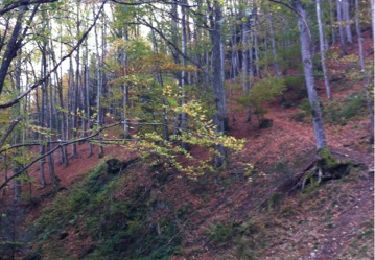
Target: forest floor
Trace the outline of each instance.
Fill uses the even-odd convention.
[[[145,166],[131,170],[138,176],[116,196],[125,196],[139,184],[156,190],[159,201],[167,201],[171,208],[178,210],[187,209],[186,220],[179,224],[182,238],[180,255],[171,257],[176,259],[373,259],[374,255],[373,227],[374,207],[374,179],[373,148],[369,141],[369,120],[364,113],[352,118],[344,124],[326,123],[326,132],[328,144],[334,155],[341,160],[351,160],[355,165],[348,176],[342,179],[328,182],[318,187],[312,187],[297,193],[280,192],[279,188],[285,181],[301,171],[312,158],[315,150],[314,138],[309,118],[302,120],[295,120],[301,111],[297,108],[282,109],[278,101],[265,104],[266,113],[265,118],[272,120],[272,127],[260,129],[255,118],[249,123],[247,112],[239,108],[236,101],[236,94],[229,101],[230,136],[245,139],[245,149],[239,153],[231,155],[231,162],[226,170],[220,172],[213,176],[204,176],[195,182],[172,175],[169,180],[160,187],[155,188]],[[121,146],[108,146],[104,148],[106,157],[100,160],[96,154],[88,159],[88,144],[78,145],[79,158],[70,160],[68,168],[56,162],[55,169],[61,186],[67,188],[85,178],[86,173],[108,158],[117,158],[125,161],[136,157],[138,153]],[[333,82],[332,87],[334,101],[343,103],[350,96],[363,91],[365,80],[361,80],[344,87],[343,81]],[[54,198],[46,195],[44,199],[28,212],[28,222],[37,219]],[[60,245],[70,252],[79,252],[87,241],[82,241],[72,234]],[[51,187],[42,189],[35,181],[32,186],[32,198],[51,193]],[[12,190],[7,190],[0,198],[2,205],[11,204]],[[330,64],[331,69],[349,71],[350,66]],[[370,38],[366,38],[366,48],[368,59],[372,58]],[[247,164],[253,164],[256,170],[248,174],[245,169]],[[318,81],[319,91],[326,105],[322,83]],[[31,169],[31,176],[36,177],[40,166],[36,166]]]

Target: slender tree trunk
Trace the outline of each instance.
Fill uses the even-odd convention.
[[[277,60],[277,55],[276,42],[274,28],[273,22],[273,18],[272,13],[269,13],[267,17],[269,24],[270,29],[270,33],[272,48],[272,53],[274,62],[274,66],[275,72],[277,76],[281,76],[281,73],[279,65]]]
[[[123,82],[122,85],[122,112],[123,132],[124,138],[128,138],[128,127],[129,129],[127,116],[128,100],[128,88],[125,82]],[[124,48],[120,48],[120,61],[122,68],[122,75],[124,78],[126,74],[127,60],[127,56]],[[122,28],[121,36],[125,42],[126,41],[128,40],[127,32],[126,28]]]
[[[75,58],[76,67],[75,76],[74,90],[73,113],[74,113],[73,118],[73,138],[77,138],[78,136],[78,130],[79,126],[78,122],[79,118],[78,116],[79,104],[79,99],[80,77],[80,48],[77,48],[77,50]],[[79,18],[80,14],[79,9],[80,11],[79,1],[77,1],[76,23],[76,28],[77,40],[80,36],[80,22]],[[73,152],[72,157],[74,158],[78,158],[77,143],[73,143]]]
[[[87,137],[91,128],[91,113],[90,92],[90,75],[89,58],[89,54],[88,43],[86,39],[85,61],[85,69],[84,74],[85,72],[85,106],[86,116],[85,125],[85,134]],[[93,151],[93,146],[91,142],[89,142],[89,152],[88,156],[89,158],[93,156],[94,152]]]
[[[181,45],[183,54],[182,59],[183,70],[181,72],[181,77],[180,92],[181,98],[180,102],[182,106],[185,104],[186,95],[185,90],[185,86],[187,82],[187,77],[185,69],[185,67],[187,64],[186,58],[187,56],[187,42],[188,38],[187,31],[187,17],[186,10],[187,12],[185,5],[181,5],[181,13],[182,17],[181,21],[182,31]],[[181,131],[185,131],[187,126],[187,116],[184,112],[179,115],[180,119],[179,130]],[[183,4],[187,4],[187,0],[183,0]]]
[[[248,93],[250,89],[250,85],[249,64],[249,38],[251,27],[250,29],[250,24],[249,17],[245,17],[247,16],[245,14],[243,18],[245,20],[244,21],[241,26],[241,43],[242,63],[241,70],[242,84],[242,88],[244,93],[248,94]]]
[[[39,125],[44,128],[45,120],[45,101],[46,103],[45,96],[45,92],[46,92],[45,88],[45,84],[43,84],[41,88],[41,102],[40,104],[38,113],[39,117]],[[39,174],[40,184],[43,189],[46,185],[45,174],[45,169],[44,167],[45,163],[45,159],[41,159],[43,160],[40,160],[40,170]],[[44,155],[45,151],[45,145],[41,143],[39,152],[41,156]],[[43,143],[44,142],[44,138],[43,134],[39,133],[39,142]],[[41,70],[43,71],[43,61],[42,64]]]
[[[346,41],[345,36],[343,22],[344,24],[343,17],[343,5],[342,0],[336,0],[336,4],[337,20],[339,31],[340,42],[343,52],[346,53]]]
[[[321,59],[321,63],[323,71],[324,80],[326,92],[328,99],[331,99],[331,92],[327,67],[326,68],[325,49],[325,36],[324,32],[322,19],[321,14],[321,2],[320,0],[316,0],[316,6],[318,23],[319,31],[320,49]]]
[[[326,141],[323,118],[322,113],[320,106],[320,102],[314,84],[313,70],[312,63],[312,58],[311,41],[309,28],[307,22],[307,17],[306,12],[300,0],[295,0],[294,4],[296,9],[298,12],[298,25],[300,33],[300,40],[304,71],[306,87],[307,89],[309,102],[310,104],[312,116],[312,121],[315,137],[317,149],[320,150],[326,147]]]
[[[259,64],[259,52],[258,41],[258,37],[256,28],[255,27],[253,31],[254,45],[255,62],[256,74],[256,76],[259,77],[261,76]]]
[[[359,64],[360,70],[361,72],[365,72],[365,59],[363,51],[362,40],[360,27],[359,16],[360,12],[359,9],[359,5],[358,0],[355,0],[355,26],[357,38],[358,50]]]
[[[345,22],[345,28],[346,36],[348,43],[352,43],[352,34],[351,27],[350,10],[350,5],[349,0],[342,0],[343,4],[343,14]]]
[[[333,0],[329,0],[329,5],[330,17],[330,21],[331,37],[331,43],[332,45],[336,43],[336,30],[334,24],[334,7],[332,1]]]
[[[375,0],[368,0],[370,1],[371,9],[372,25],[372,30],[373,46],[374,48],[372,49],[375,49]],[[375,58],[375,51],[374,53],[374,60]]]
[[[96,75],[97,91],[96,102],[97,120],[97,124],[100,128],[102,122],[101,118],[102,118],[101,100],[102,90],[102,76],[101,78],[102,72],[101,74],[102,66],[101,57],[99,53],[98,35],[97,31],[97,27],[96,25],[94,29],[95,35],[96,56],[97,61],[96,68]],[[104,152],[103,148],[100,144],[99,146],[99,150],[98,157],[101,158],[104,156]],[[95,13],[95,10],[92,11]]]

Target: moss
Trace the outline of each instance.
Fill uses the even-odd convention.
[[[323,169],[331,168],[338,164],[337,163],[337,162],[333,157],[329,149],[328,148],[324,148],[319,151],[319,155],[321,159],[320,164],[321,162],[321,167],[323,167]]]

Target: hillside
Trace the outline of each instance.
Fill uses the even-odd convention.
[[[374,64],[375,4],[373,0],[311,1],[294,0],[218,1],[214,0],[144,1],[66,1],[36,0],[0,2],[0,260],[79,259],[117,260],[192,259],[207,260],[256,259],[283,260],[374,259],[374,170]]]
[[[282,109],[277,101],[265,105],[268,111],[265,116],[273,121],[272,127],[259,129],[257,121],[247,122],[246,113],[238,113],[234,106],[230,124],[230,134],[246,141],[244,150],[231,156],[230,163],[226,169],[204,175],[192,180],[160,161],[156,164],[155,158],[139,159],[137,153],[120,146],[105,146],[106,157],[100,160],[95,156],[87,159],[87,145],[83,144],[79,146],[81,158],[72,160],[67,168],[57,164],[57,173],[63,189],[51,197],[46,190],[33,189],[32,200],[25,206],[24,233],[19,253],[27,259],[124,259],[258,259],[373,259],[373,203],[374,181],[371,146],[368,142],[368,118],[361,112],[344,124],[331,124],[328,128],[329,145],[336,159],[350,162],[349,174],[338,180],[332,180],[318,186],[310,185],[302,191],[287,184],[294,176],[304,170],[314,157],[314,147],[313,136],[308,121],[296,122],[295,115],[301,112],[298,108]],[[361,95],[363,80],[354,85],[340,89],[338,84],[333,86],[334,95],[339,103],[345,105],[348,96]],[[112,172],[110,157],[129,164]],[[201,151],[197,150],[195,156],[200,156]],[[231,101],[235,103],[235,95]]]

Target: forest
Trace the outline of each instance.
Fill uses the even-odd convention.
[[[194,259],[210,260],[251,259],[374,259],[374,71],[375,0],[0,0],[0,259],[109,259],[169,259],[173,260]]]

